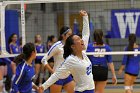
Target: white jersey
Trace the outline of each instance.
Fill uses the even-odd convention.
[[[77,56],[71,55],[67,58],[60,68],[53,74],[51,76],[46,82],[42,85],[44,89],[46,89],[56,82],[57,80],[66,78],[67,77],[71,74],[72,74],[73,78],[76,83],[75,91],[77,91],[81,92],[87,90],[91,90],[95,88],[93,79],[92,70],[92,65],[90,61],[86,55],[87,54],[83,53],[83,59],[79,59]]]
[[[54,44],[53,45],[49,50],[47,53],[48,54],[44,56],[42,60],[42,61],[44,65],[49,63],[47,62],[52,56],[54,59],[54,65],[53,69],[55,72],[57,68],[58,69],[62,63],[63,61],[64,63],[63,52],[64,54],[63,46],[64,46],[61,41],[59,41]]]
[[[73,78],[76,83],[75,91],[77,91],[81,92],[87,90],[91,90],[95,88],[93,79],[92,70],[92,65],[90,61],[85,53],[85,51],[83,51],[83,59],[78,58],[77,56],[71,55],[65,60],[58,69],[59,70],[56,70],[54,74],[52,74],[50,78],[42,85],[44,89],[46,89],[56,82],[56,81],[60,79],[64,79],[68,77],[71,73],[73,77]],[[86,49],[87,47],[90,33],[89,28],[88,16],[84,16],[83,19],[83,25],[82,38],[84,42]]]
[[[54,65],[53,70],[56,71],[61,65],[63,61],[64,63],[63,52],[64,54],[63,46],[64,46],[61,41],[56,42],[53,46],[52,46],[44,57],[43,57],[41,62],[45,65],[49,63],[47,62],[52,56],[54,59]],[[89,25],[88,16],[84,16],[83,19],[83,26],[82,37],[84,41],[85,46],[87,46],[89,38],[88,34],[89,36]]]

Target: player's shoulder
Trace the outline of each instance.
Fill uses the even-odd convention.
[[[104,44],[105,47],[107,48],[111,48],[108,44]]]
[[[9,44],[10,47],[14,45],[12,42]]]
[[[55,43],[52,45],[52,48],[57,47],[63,44],[61,43],[63,42],[59,41]]]
[[[107,49],[109,51],[113,50],[112,49],[108,44],[104,44],[105,49]]]
[[[26,65],[25,61],[23,61],[19,63],[17,67],[18,72],[19,71],[24,70],[27,68],[27,63]]]
[[[69,55],[65,60],[67,63],[67,61],[70,62],[74,62],[76,59],[77,58],[73,55]]]

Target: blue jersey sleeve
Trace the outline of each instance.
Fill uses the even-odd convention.
[[[128,55],[124,55],[123,58],[122,65],[126,65],[126,64],[128,60]],[[127,51],[127,48],[125,48],[125,51]]]
[[[25,73],[25,62],[22,66],[20,65],[19,64],[16,70],[16,75],[13,82],[12,87],[12,93],[15,93],[19,92],[18,86],[19,88],[19,83],[21,83],[21,81],[24,77]]]
[[[113,62],[112,59],[112,55],[106,55],[106,58],[108,63],[112,63]],[[111,52],[113,50],[107,45],[106,44],[107,52]]]

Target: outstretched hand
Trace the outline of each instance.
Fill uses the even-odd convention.
[[[79,12],[81,16],[88,16],[87,12],[84,10],[80,10],[80,12]]]
[[[38,92],[39,93],[44,93],[44,88],[41,86],[40,85]]]

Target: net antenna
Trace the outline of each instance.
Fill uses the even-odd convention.
[[[25,31],[25,10],[24,3],[21,3],[21,24],[22,36],[22,46],[24,46],[26,42]]]

